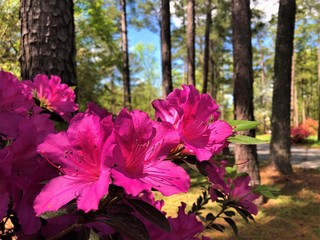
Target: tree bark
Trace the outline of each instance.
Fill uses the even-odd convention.
[[[320,140],[320,27],[318,27],[318,39],[317,54],[317,61],[318,77],[318,108],[318,127],[317,138],[319,142]],[[320,22],[319,20],[318,22],[318,26],[319,26]]]
[[[210,48],[209,43],[210,45],[210,38],[211,20],[212,22],[211,15],[211,0],[207,0],[206,3],[206,7],[207,11],[206,16],[205,37],[204,55],[203,66],[203,84],[202,93],[206,93],[207,92],[208,84],[209,64],[209,60]]]
[[[215,99],[217,98],[218,86],[218,82],[217,80],[219,76],[219,72],[217,69],[217,65],[214,58],[213,54],[211,54],[210,59],[211,72],[210,77],[210,90],[211,96]],[[214,52],[214,44],[213,40],[210,40],[210,45],[209,43],[212,52]]]
[[[295,55],[294,52],[292,58],[291,77],[291,109],[292,123],[294,127],[298,127],[299,123],[299,117],[297,93],[296,85],[295,80]]]
[[[270,159],[272,166],[282,174],[289,174],[293,172],[291,164],[291,153],[290,149],[291,145],[290,140],[290,104],[291,82],[291,71],[293,50],[294,30],[295,20],[296,4],[295,0],[280,0],[278,18],[275,55],[274,70],[275,77],[274,81],[271,124],[272,134],[270,148]]]
[[[161,47],[162,69],[162,87],[163,97],[165,98],[169,93],[173,91],[172,77],[171,72],[171,42],[170,21],[170,0],[161,0],[161,18],[160,22],[161,42]]]
[[[129,59],[128,46],[127,31],[127,27],[126,6],[126,0],[121,0],[121,33],[122,47],[123,67],[122,71],[123,81],[123,98],[124,106],[130,110],[131,110],[131,101],[130,80],[130,76]]]
[[[63,82],[73,86],[77,85],[75,66],[75,37],[73,11],[73,1],[69,0],[43,1],[39,0],[21,0],[20,4],[21,36],[21,48],[22,52],[20,61],[22,78],[32,80],[36,74],[59,75]]]
[[[188,69],[188,84],[192,84],[195,85],[195,0],[188,0],[187,9],[187,49]]]
[[[254,120],[253,97],[253,81],[252,58],[251,33],[251,21],[250,0],[232,0],[232,23],[233,55],[233,60],[234,72],[233,76],[234,80],[234,107],[235,119],[242,120]],[[252,184],[260,184],[260,180],[258,159],[256,145],[242,145],[236,144],[235,149],[235,157],[238,168],[241,172],[248,172],[251,178]],[[255,130],[250,131],[243,131],[238,134],[255,137]]]
[[[261,96],[260,99],[260,103],[262,108],[265,108],[265,95],[264,90],[266,82],[265,65],[264,55],[263,48],[261,41],[261,38],[258,34],[258,42],[260,57],[260,66],[261,70],[260,75],[260,92]],[[264,111],[263,116],[263,133],[267,133],[266,118],[266,114]]]

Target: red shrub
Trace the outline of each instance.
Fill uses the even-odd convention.
[[[300,125],[299,127],[295,127],[291,128],[291,139],[293,143],[302,143],[306,140],[309,135],[309,132],[304,128]]]
[[[300,124],[299,127],[292,127],[291,130],[291,139],[293,143],[303,143],[309,136],[317,134],[318,122],[315,120],[309,118],[307,119],[306,119],[304,123]]]
[[[318,125],[318,121],[316,120],[310,119],[312,118],[307,118],[303,124],[300,125],[309,132],[309,135],[316,135],[317,133]]]

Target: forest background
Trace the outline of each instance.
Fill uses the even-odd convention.
[[[88,101],[97,103],[115,114],[124,106],[134,109],[141,109],[153,116],[153,110],[149,102],[167,94],[161,87],[165,77],[161,69],[161,36],[163,19],[161,2],[170,3],[171,22],[169,32],[171,33],[170,46],[172,57],[170,64],[173,87],[179,87],[184,83],[193,83],[200,91],[209,93],[220,104],[221,118],[232,121],[235,117],[234,101],[235,79],[233,38],[233,29],[232,14],[234,9],[232,3],[250,2],[251,12],[250,18],[251,22],[252,63],[254,118],[261,123],[257,129],[259,133],[270,133],[272,129],[272,101],[275,78],[275,65],[277,52],[276,43],[279,5],[277,1],[260,0],[252,1],[198,0],[190,11],[194,10],[194,44],[189,44],[188,16],[190,17],[188,5],[192,0],[181,0],[161,1],[151,0],[127,1],[99,0],[93,1],[73,0],[75,31],[77,97],[81,110],[85,109]],[[280,4],[296,3],[293,49],[292,58],[291,71],[290,124],[293,129],[308,123],[312,128],[317,127],[320,116],[319,100],[320,90],[320,0],[280,0]],[[38,2],[35,0],[0,0],[0,69],[12,72],[23,79],[20,62],[24,54],[21,50],[21,7],[20,2]],[[245,155],[253,164],[244,169],[251,175],[257,173],[257,182],[259,183],[259,168],[257,168],[256,150],[254,156]],[[126,46],[129,51],[127,67],[123,53]],[[129,40],[127,46],[123,45],[123,35],[127,32]],[[195,46],[192,66],[190,65],[191,45]],[[127,31],[123,30],[122,17],[126,15]],[[279,102],[289,99],[286,95],[280,96]],[[285,154],[289,161],[283,162],[290,165],[290,155]],[[288,173],[287,168],[281,168],[283,173]],[[126,79],[125,68],[129,69]],[[129,92],[126,84],[129,78]],[[195,72],[193,77],[190,68]],[[237,162],[245,162],[238,158]],[[49,4],[57,2],[52,0]],[[272,13],[266,11],[272,9]],[[247,153],[252,151],[245,149]]]
[[[77,78],[78,78],[78,100],[83,110],[87,101],[94,101],[105,107],[115,114],[123,107],[122,94],[122,80],[121,69],[122,63],[121,50],[120,7],[117,1],[106,0],[88,1],[74,0],[75,13]],[[150,101],[161,96],[160,42],[159,31],[160,5],[158,1],[143,0],[127,2],[127,12],[129,47],[129,58],[131,82],[132,107],[141,109],[151,113]],[[295,28],[292,92],[292,125],[297,126],[308,118],[318,119],[318,68],[319,62],[317,50],[319,46],[319,1],[304,1],[298,0]],[[271,108],[276,29],[278,5],[276,1],[260,1],[251,2],[252,18],[252,31],[255,119],[262,123],[259,127],[260,132],[269,132],[270,126]],[[231,25],[230,1],[212,0],[209,64],[208,92],[214,97],[221,106],[221,118],[228,120],[233,119],[233,104],[232,100],[233,80]],[[13,72],[20,77],[20,35],[19,0],[1,0],[0,5],[0,57],[0,65],[2,69]],[[178,87],[187,82],[186,17],[186,9],[187,1],[170,1],[171,10],[172,78],[174,87]],[[195,80],[197,88],[201,91],[203,84],[204,44],[206,21],[206,1],[198,0],[195,9]]]

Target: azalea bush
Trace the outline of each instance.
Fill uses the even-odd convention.
[[[238,212],[246,221],[251,220],[258,210],[253,201],[263,194],[270,195],[269,189],[259,186],[250,186],[250,177],[244,173],[238,173],[232,163],[224,160],[219,160],[215,157],[231,142],[255,144],[258,140],[236,135],[236,130],[247,130],[257,126],[256,122],[235,121],[228,123],[219,119],[219,106],[208,94],[201,94],[191,85],[182,85],[183,89],[176,89],[164,100],[156,100],[152,102],[155,112],[154,120],[143,111],[122,109],[116,116],[90,102],[85,112],[77,112],[78,106],[75,102],[75,92],[56,76],[37,75],[32,81],[27,80],[19,81],[11,73],[0,71],[0,216],[1,222],[0,227],[1,239],[11,239],[12,235],[24,239],[75,239],[80,236],[85,239],[210,239],[202,234],[205,229],[224,231],[224,226],[214,221],[219,218],[224,220],[237,233],[236,224],[232,218]],[[174,218],[166,215],[162,208],[166,202],[154,198],[154,192],[158,190],[164,197],[188,192],[190,181],[188,171],[196,170],[208,178],[208,186],[187,212],[187,205],[182,202],[178,208],[178,215]],[[215,204],[220,207],[220,211],[202,215],[202,209]],[[65,130],[59,131],[54,127],[56,122],[65,123]],[[10,219],[14,228],[7,228],[6,224]]]
[[[302,143],[306,142],[306,141],[309,136],[316,135],[317,133],[318,125],[318,121],[314,120],[310,118],[307,118],[306,120],[297,127],[292,127],[291,130],[291,141],[294,143]]]

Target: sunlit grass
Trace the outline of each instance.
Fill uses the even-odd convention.
[[[309,147],[314,148],[320,148],[320,141],[318,141],[318,139],[317,135],[311,135],[313,136],[309,136],[306,141],[306,143]]]
[[[271,134],[258,134],[256,137],[257,139],[262,140],[269,143],[271,139]]]
[[[318,135],[311,135],[313,136],[309,136],[304,143],[300,143],[295,145],[306,146],[312,148],[320,148],[320,141],[318,141],[317,136]],[[271,134],[257,134],[256,138],[260,140],[262,140],[268,143],[270,143],[271,139]]]

